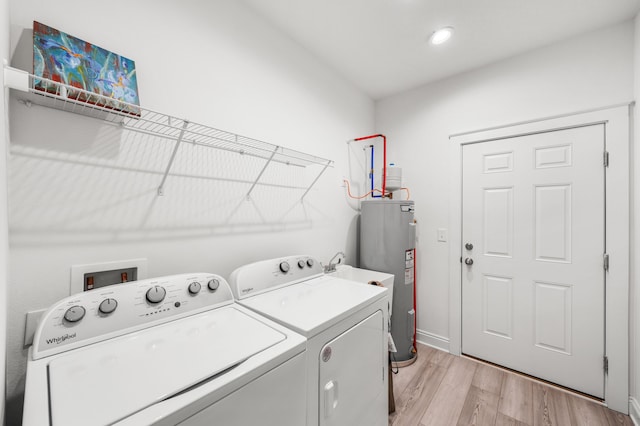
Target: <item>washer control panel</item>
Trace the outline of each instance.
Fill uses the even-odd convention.
[[[262,261],[242,266],[234,271],[231,275],[229,280],[235,299],[240,300],[270,290],[280,287],[296,283],[319,276],[323,274],[323,269],[321,265],[317,260],[310,256],[304,255],[291,256]]]
[[[204,273],[196,273],[170,276],[131,282],[104,287],[70,296],[56,303],[45,312],[36,331],[33,347],[33,359],[37,359],[125,334],[233,303],[234,299],[228,283],[219,275]]]

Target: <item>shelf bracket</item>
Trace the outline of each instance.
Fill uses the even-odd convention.
[[[27,72],[8,66],[5,64],[3,72],[4,82],[4,87],[19,90],[23,92],[29,92],[29,84],[30,76]]]
[[[326,170],[332,163],[332,161],[328,160],[324,167],[309,186],[300,198],[300,202],[304,202],[304,198]]]
[[[253,183],[246,195],[246,199],[250,201],[250,195],[265,171],[273,159],[275,155],[280,148],[279,146],[276,146],[271,155],[256,178]]]
[[[176,156],[178,150],[189,122],[189,121],[184,120],[182,128],[178,137],[168,164],[159,187],[158,186],[157,195],[160,196],[164,196],[164,185],[171,169]]]

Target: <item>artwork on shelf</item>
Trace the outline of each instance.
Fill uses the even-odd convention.
[[[104,108],[119,111],[136,116],[140,116],[139,99],[135,66],[134,61],[82,40],[38,22],[34,21],[33,36],[33,69],[35,89],[58,94],[77,101],[89,103]],[[49,80],[83,90],[78,92],[68,87],[65,94],[43,78]]]

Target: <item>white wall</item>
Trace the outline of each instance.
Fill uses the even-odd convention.
[[[389,155],[403,167],[405,185],[409,186],[416,203],[416,217],[418,221],[420,237],[418,244],[418,286],[417,295],[419,340],[448,349],[449,326],[448,319],[448,243],[437,243],[436,228],[447,228],[449,199],[447,178],[449,174],[448,137],[452,134],[606,106],[629,101],[633,98],[633,22],[626,22],[609,28],[537,50],[380,101],[376,106],[376,129],[387,135],[389,142]]]
[[[346,174],[346,140],[374,130],[374,103],[237,1],[116,1],[98,10],[79,0],[51,2],[12,0],[11,5],[12,65],[30,68],[32,20],[39,21],[135,60],[142,106],[335,160],[337,166],[324,174],[303,204],[296,202],[301,190],[272,191],[267,187],[257,187],[253,202],[243,201],[247,185],[169,177],[164,198],[154,196],[161,177],[141,169],[160,169],[171,145],[136,137],[134,141],[111,128],[81,117],[37,107],[29,109],[12,99],[9,187],[10,263],[8,343],[8,420],[16,425],[20,418],[27,350],[22,345],[25,312],[47,306],[68,294],[70,265],[144,257],[149,260],[149,276],[192,271],[210,271],[226,276],[237,266],[251,261],[295,253],[309,253],[326,262],[337,250],[347,250],[347,256],[355,257],[355,214],[345,202],[339,178]],[[177,168],[248,177],[256,176],[256,161],[223,163],[208,150],[198,150],[190,156],[181,155]],[[310,181],[318,169],[309,167],[311,175],[285,171],[274,180]]]
[[[630,325],[630,393],[631,398],[630,409],[630,415],[634,417],[636,424],[640,424],[640,394],[640,353],[639,349],[640,341],[640,281],[638,265],[640,265],[640,222],[634,213],[632,217],[631,270]],[[632,177],[631,183],[633,202],[633,212],[640,212],[640,171],[637,166],[640,162],[640,150],[637,145],[640,140],[640,116],[636,105],[633,123],[634,131],[633,155],[631,163]],[[640,99],[640,13],[635,18],[634,58],[635,62],[634,71],[635,80],[634,97],[637,103]]]
[[[5,89],[0,89],[0,385],[0,425],[4,423],[5,411],[5,372],[6,350],[7,289],[8,271],[8,241],[7,232],[8,228],[7,219],[7,182],[5,177],[7,168],[6,161],[6,155],[8,143],[8,130],[5,118]],[[8,0],[0,0],[0,65],[4,64],[3,60],[9,58],[9,5]],[[0,72],[0,88],[4,87],[4,75]]]

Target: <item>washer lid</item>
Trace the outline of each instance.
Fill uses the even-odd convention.
[[[48,365],[51,414],[51,425],[64,425],[111,424],[145,408],[225,371],[258,353],[286,339],[285,335],[233,307],[228,306],[72,351],[53,359]]]
[[[238,302],[300,333],[309,338],[349,316],[364,307],[385,296],[387,292],[387,288],[369,285],[334,277],[324,276],[257,295]]]

